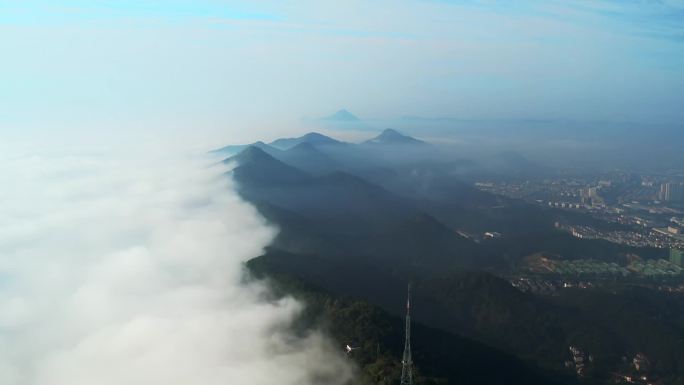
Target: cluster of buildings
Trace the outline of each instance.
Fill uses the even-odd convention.
[[[674,183],[670,182],[661,184],[660,189],[658,196],[658,199],[663,202],[684,202],[684,184],[680,183]]]
[[[651,375],[652,366],[650,361],[644,353],[637,353],[633,358],[629,369],[622,373],[615,373],[615,377],[616,383],[643,385],[662,385],[662,382]],[[630,363],[628,357],[623,357],[623,362]]]
[[[630,361],[628,357],[623,357],[622,360],[625,366],[618,372],[614,374],[615,383],[646,385],[661,385],[661,382],[653,376],[651,360],[643,353],[639,352]],[[573,369],[579,378],[583,378],[587,376],[587,370],[594,360],[592,356],[579,346],[569,346],[570,358],[565,362],[565,366],[570,369]]]
[[[684,185],[681,174],[670,177],[628,174],[622,173],[610,173],[600,176],[588,174],[584,175],[580,174],[573,176],[564,175],[551,179],[529,179],[517,181],[483,181],[475,183],[476,188],[508,197],[546,204],[555,207],[574,209],[580,208],[587,209],[599,209],[631,202],[638,202],[658,205],[669,204],[676,206],[684,205]]]
[[[651,196],[654,201],[664,203],[684,203],[684,184],[675,182],[667,182],[661,184],[657,193]],[[602,189],[609,188],[611,187],[611,181],[599,181],[596,185],[583,188],[579,190],[580,203],[586,207],[605,207],[606,203],[604,199],[600,194]],[[646,196],[642,196],[642,198],[648,198],[647,194]]]
[[[558,295],[558,289],[569,289],[573,288],[580,289],[587,289],[595,287],[594,283],[587,280],[574,280],[566,278],[553,280],[536,277],[531,277],[526,276],[522,277],[513,277],[509,279],[509,283],[514,287],[522,292],[529,292],[534,294],[551,296]]]
[[[684,249],[671,249],[669,258],[651,259],[643,259],[635,254],[628,254],[623,261],[609,262],[593,259],[582,259],[566,260],[540,254],[531,255],[526,258],[525,273],[520,277],[516,277],[510,281],[513,286],[524,292],[529,291],[541,294],[554,294],[557,287],[567,288],[572,287],[584,288],[579,280],[587,280],[592,281],[605,279],[626,278],[637,278],[641,284],[653,285],[652,279],[658,279],[658,283],[671,282],[670,278],[676,278],[680,281],[684,274]],[[577,285],[567,284],[567,280],[575,280]],[[664,290],[674,291],[674,288],[660,288]]]
[[[681,226],[675,225],[669,225],[666,227],[660,227],[662,228],[654,227],[652,231],[668,237],[679,242],[684,243],[684,231]]]
[[[608,263],[594,260],[588,260],[580,259],[567,261],[560,260],[553,263],[553,272],[561,275],[578,276],[595,275],[618,276],[627,276],[630,272],[625,268],[613,262]]]
[[[562,276],[577,277],[597,277],[601,276],[606,277],[627,277],[629,276],[651,278],[681,276],[684,272],[684,268],[681,264],[683,258],[680,251],[676,251],[672,254],[678,258],[642,260],[637,258],[622,266],[614,262],[604,262],[596,260],[587,260],[583,259],[573,260],[550,260],[545,265],[549,273],[558,274]]]
[[[637,261],[630,263],[627,267],[627,269],[639,275],[648,277],[671,276],[676,276],[681,275],[684,269],[680,264],[676,264],[671,261],[672,260],[658,259],[657,260]]]
[[[576,225],[567,225],[556,222],[556,228],[566,231],[576,238],[585,239],[603,239],[615,243],[635,247],[649,247],[673,249],[684,249],[684,231],[680,225],[670,225],[666,227],[657,227],[649,228],[644,226],[630,230],[600,230],[590,226]]]
[[[512,286],[523,292],[530,292],[535,294],[544,295],[555,295],[557,292],[557,284],[549,280],[545,280],[541,279],[525,277],[518,277],[509,281]]]
[[[581,203],[590,206],[605,206],[605,202],[603,198],[599,194],[599,190],[603,187],[610,187],[610,182],[603,182],[608,184],[606,184],[593,187],[589,187],[580,189],[580,195]]]
[[[591,355],[586,354],[584,350],[576,346],[570,346],[569,348],[571,355],[571,360],[566,361],[565,366],[574,369],[578,377],[583,378],[586,374],[587,365],[594,360]]]
[[[553,202],[549,201],[547,206],[559,208],[576,209],[587,208],[587,207],[578,203],[560,202]]]
[[[680,249],[672,248],[674,249],[670,249],[670,256],[669,258],[670,262],[678,266],[683,267],[684,267],[684,249]]]

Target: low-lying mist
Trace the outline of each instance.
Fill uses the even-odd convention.
[[[0,174],[0,384],[8,385],[203,385],[342,384],[350,379],[352,370],[338,348],[316,331],[305,337],[294,337],[287,329],[303,305],[290,297],[271,303],[262,299],[269,293],[266,284],[244,280],[243,262],[260,254],[277,232],[237,196],[222,166],[209,166],[210,161],[177,157],[90,155],[45,155],[3,153]]]

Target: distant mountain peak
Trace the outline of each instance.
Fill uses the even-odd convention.
[[[258,141],[253,143],[244,145],[229,145],[209,152],[212,153],[231,155],[235,156],[246,149],[251,146],[256,147],[271,155],[279,151],[278,149],[270,146],[262,141]]]
[[[309,143],[313,145],[325,145],[340,144],[341,142],[317,132],[310,132],[302,136],[295,138],[284,138],[278,139],[270,143],[270,147],[271,146],[281,149],[289,149],[301,143]]]
[[[404,135],[393,129],[388,128],[384,130],[381,134],[374,138],[367,141],[366,143],[373,144],[424,144],[425,142],[419,140],[409,136]]]
[[[326,141],[335,141],[335,140],[329,137],[318,132],[309,132],[295,139],[298,139],[303,142],[317,141],[321,140]]]
[[[303,171],[289,165],[269,154],[265,150],[253,145],[246,148],[236,155],[225,160],[224,163],[236,163],[236,167],[231,172],[234,178],[244,186],[261,186],[276,185],[280,183],[297,183],[307,179],[309,175]]]
[[[301,142],[305,142],[314,144],[333,143],[341,143],[337,140],[317,132],[309,132],[299,138]]]
[[[386,129],[381,132],[380,137],[393,138],[400,138],[406,137],[406,136],[393,129],[389,128]]]
[[[330,121],[345,122],[358,122],[362,120],[347,110],[346,109],[342,109],[329,116],[321,118],[320,120]]]
[[[236,155],[226,159],[224,162],[226,163],[234,161],[241,165],[249,163],[268,161],[274,161],[275,159],[258,146],[258,141],[255,145],[251,145],[247,147]]]

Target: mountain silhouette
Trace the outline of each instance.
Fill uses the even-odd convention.
[[[300,137],[294,138],[284,138],[278,139],[270,143],[270,147],[271,146],[284,150],[289,149],[301,143],[308,143],[314,145],[331,145],[342,144],[342,142],[316,132],[310,132]]]
[[[259,186],[280,184],[284,183],[289,184],[303,181],[310,177],[306,173],[296,168],[290,166],[275,158],[262,149],[256,146],[249,146],[238,154],[224,160],[226,164],[234,163],[238,165],[231,172],[236,181],[241,184],[247,186]]]
[[[347,122],[359,122],[362,120],[347,110],[345,109],[341,109],[335,113],[326,117],[318,119],[324,121]]]
[[[393,129],[385,129],[381,134],[376,137],[365,142],[365,144],[380,145],[422,145],[427,143],[409,136],[404,135]]]

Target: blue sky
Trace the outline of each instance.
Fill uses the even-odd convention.
[[[0,45],[4,56],[0,63],[0,133],[31,133],[186,132],[195,135],[230,135],[246,137],[256,130],[274,134],[296,130],[303,117],[322,116],[344,107],[366,118],[383,119],[406,115],[456,117],[466,119],[550,119],[678,124],[684,117],[684,1],[513,1],[336,1],[266,2],[150,0],[134,1],[0,1]]]

